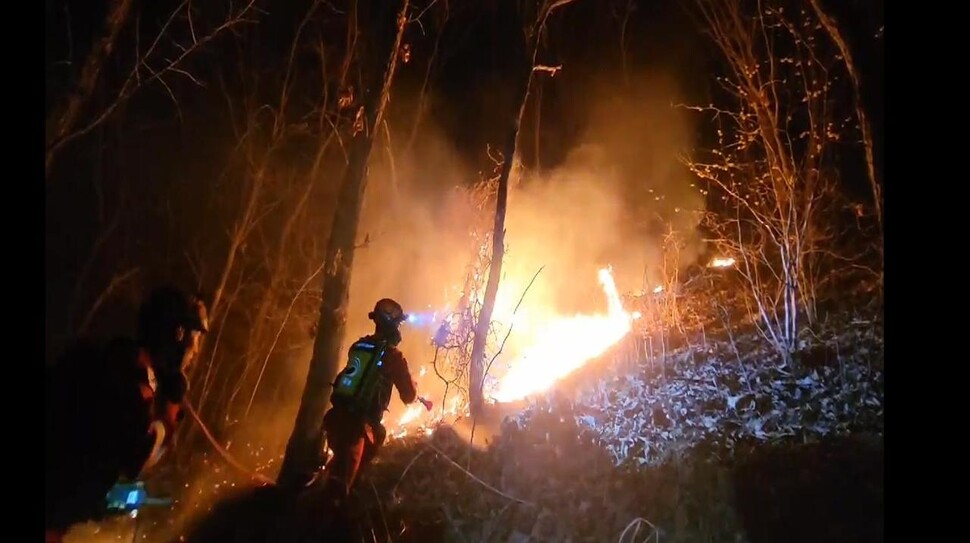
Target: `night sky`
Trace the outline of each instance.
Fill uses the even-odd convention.
[[[83,273],[88,285],[82,288],[74,319],[93,300],[95,285],[103,285],[121,267],[139,265],[147,281],[179,274],[177,257],[189,242],[199,251],[218,250],[223,227],[212,228],[212,215],[220,213],[193,196],[208,180],[218,184],[221,163],[232,135],[217,67],[241,57],[243,49],[269,73],[280,70],[295,28],[310,2],[296,1],[268,4],[257,29],[243,46],[226,36],[194,57],[188,67],[207,85],[202,89],[183,78],[169,78],[172,90],[178,97],[178,109],[158,84],[145,89],[126,105],[117,119],[70,145],[60,156],[45,191],[47,347],[62,339],[77,278]],[[490,167],[485,146],[502,144],[515,103],[513,82],[524,61],[518,1],[488,1],[472,3],[454,2],[439,45],[439,56],[429,83],[431,93],[425,122],[434,124],[457,153],[470,178]],[[541,78],[537,90],[543,100],[539,153],[542,168],[556,167],[582,135],[599,84],[620,74],[619,24],[623,1],[577,0],[553,19],[539,62],[564,68],[555,78]],[[678,1],[642,0],[631,15],[626,33],[627,71],[662,71],[674,75],[689,99],[703,103],[710,97],[710,72],[717,62],[709,45]],[[63,93],[71,71],[70,59],[78,66],[104,19],[104,1],[45,0],[45,67],[47,107]],[[863,74],[866,104],[877,140],[877,159],[881,160],[883,125],[883,6],[880,0],[829,2],[848,36]],[[410,26],[405,40],[412,49],[412,61],[400,69],[394,88],[401,97],[420,88],[438,30],[431,14],[423,20],[425,32],[417,25]],[[138,291],[119,290],[117,304],[106,304],[95,328],[108,331],[128,318]],[[175,2],[136,2],[141,40],[151,35]],[[103,81],[115,86],[130,57],[134,36],[129,27],[103,73]],[[850,188],[864,199],[869,188],[858,163],[843,176]],[[406,124],[413,111],[405,97],[391,105],[390,122]],[[530,107],[523,122],[522,141],[534,142],[534,108]],[[91,265],[84,264],[99,235],[115,221]],[[535,165],[535,145],[521,145],[526,165]],[[179,223],[185,231],[162,228],[172,216],[193,218]],[[318,61],[311,55],[297,57],[297,71]],[[339,20],[331,31],[342,32]]]

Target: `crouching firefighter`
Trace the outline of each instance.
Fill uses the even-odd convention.
[[[109,341],[79,340],[61,356],[48,372],[46,384],[46,447],[45,520],[47,541],[60,541],[72,525],[89,520],[100,520],[108,514],[108,495],[120,480],[134,481],[147,473],[175,444],[174,436],[181,419],[187,387],[186,371],[200,352],[203,335],[208,331],[207,309],[201,298],[171,286],[160,286],[152,291],[138,311],[138,338],[117,337]]]
[[[382,419],[391,399],[392,387],[396,387],[402,401],[408,405],[417,399],[416,383],[412,380],[407,360],[397,346],[402,339],[399,326],[407,317],[399,303],[386,297],[378,301],[368,316],[376,324],[374,333],[359,339],[350,346],[347,365],[336,377],[331,396],[332,406],[325,415],[324,424],[328,444],[333,453],[324,470],[327,499],[330,506],[340,509],[348,497],[358,475],[374,458],[386,438],[386,430],[382,424]]]

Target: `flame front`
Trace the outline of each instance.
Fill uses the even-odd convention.
[[[498,294],[493,321],[511,324],[514,345],[507,345],[505,351],[512,360],[509,364],[497,360],[490,373],[498,378],[486,391],[486,395],[495,401],[504,402],[514,401],[546,390],[556,382],[605,352],[623,338],[632,328],[632,322],[642,316],[638,312],[628,313],[623,308],[613,276],[609,269],[601,269],[597,275],[607,299],[607,313],[564,316],[541,304],[515,312],[512,295],[520,290],[514,281],[506,281]],[[429,413],[419,402],[406,406],[388,427],[390,438],[401,438],[413,432],[415,428],[425,428],[436,421],[459,415],[467,406],[458,394],[447,397],[443,413],[440,407]],[[430,372],[419,371],[419,378],[430,376]]]
[[[598,277],[608,301],[608,313],[555,318],[537,326],[531,344],[524,349],[521,355],[510,364],[507,372],[500,380],[492,397],[499,402],[513,401],[547,389],[554,383],[603,353],[622,339],[631,329],[632,316],[623,309],[614,279],[609,269],[601,269]]]
[[[406,411],[399,419],[397,424],[402,427],[407,425],[421,416],[424,410],[423,404],[416,402],[407,407]]]

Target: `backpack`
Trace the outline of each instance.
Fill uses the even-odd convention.
[[[354,343],[349,350],[347,364],[338,374],[333,384],[331,399],[333,405],[346,408],[353,412],[360,414],[366,414],[373,410],[377,394],[381,387],[381,383],[384,379],[381,370],[384,362],[383,357],[387,350],[387,342],[362,339]]]

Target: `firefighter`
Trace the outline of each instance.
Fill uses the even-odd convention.
[[[178,423],[184,418],[183,401],[188,388],[187,373],[201,351],[203,337],[209,331],[207,309],[200,295],[189,295],[175,288],[166,286],[155,290],[141,309],[139,316],[139,358],[143,361],[139,365],[150,369],[154,374],[157,385],[153,399],[153,419],[157,428],[164,432],[163,444],[174,445],[174,438]],[[149,458],[155,461],[159,458]]]
[[[102,519],[106,512],[106,495],[119,480],[135,480],[159,461],[165,451],[173,447],[176,427],[183,417],[182,408],[187,386],[186,371],[199,352],[203,335],[208,331],[206,308],[200,297],[189,295],[175,287],[161,286],[152,291],[139,309],[136,339],[118,337],[103,345],[89,340],[80,340],[62,355],[48,373],[46,403],[46,474],[45,519],[47,541],[59,541],[74,523]]]
[[[407,405],[419,399],[430,410],[429,402],[417,397],[416,384],[411,376],[407,360],[397,346],[402,340],[399,325],[407,318],[400,304],[388,297],[378,301],[368,316],[375,324],[375,333],[360,338],[350,346],[347,366],[338,374],[331,397],[332,406],[324,417],[324,429],[333,455],[325,466],[326,492],[330,504],[338,510],[345,502],[361,469],[366,467],[377,453],[386,436],[386,430],[382,424],[383,415],[389,404],[393,388],[397,388],[401,400]]]

